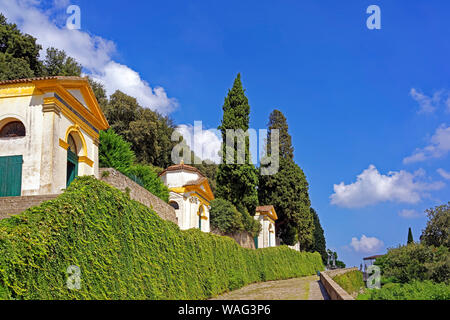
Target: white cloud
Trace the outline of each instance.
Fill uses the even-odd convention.
[[[437,171],[444,179],[449,180],[450,180],[450,172],[448,172],[441,168],[440,168],[438,169],[437,170]]]
[[[210,160],[216,163],[220,163],[221,159],[218,153],[220,150],[222,141],[220,136],[220,132],[216,129],[203,130],[200,124],[200,122],[196,122],[194,126],[190,125],[179,125],[176,130],[181,133],[190,149],[193,150],[196,156],[203,160]]]
[[[332,204],[343,207],[350,208],[357,208],[367,206],[386,201],[415,204],[421,201],[423,197],[427,196],[426,191],[438,190],[446,186],[441,182],[428,183],[422,181],[426,173],[422,169],[412,173],[403,170],[396,172],[390,172],[386,175],[381,174],[374,165],[370,165],[368,169],[364,170],[357,178],[356,182],[346,185],[342,181],[339,185],[334,185],[334,193],[330,196]]]
[[[450,94],[446,101],[446,111],[449,112],[450,112]]]
[[[404,158],[403,163],[406,164],[424,161],[430,159],[437,158],[441,158],[447,155],[450,151],[450,128],[444,124],[437,128],[434,134],[430,140],[430,144],[425,147],[421,149],[416,149],[414,153],[411,156]]]
[[[363,253],[374,253],[381,249],[384,245],[383,241],[380,240],[374,237],[368,237],[364,235],[363,234],[360,240],[359,240],[355,237],[352,238],[350,245],[356,252]]]
[[[419,113],[433,113],[443,102],[444,96],[449,94],[445,90],[441,90],[436,92],[431,96],[428,96],[418,91],[414,88],[413,87],[410,91],[411,98],[412,97],[419,104],[420,108],[418,112]],[[447,98],[450,99],[450,96]]]
[[[406,218],[416,218],[424,216],[425,215],[421,213],[416,210],[410,209],[404,209],[399,212],[399,216]]]
[[[115,43],[109,40],[80,30],[70,30],[64,27],[59,27],[50,16],[56,14],[59,18],[65,11],[65,7],[68,1],[62,0],[54,0],[54,7],[47,11],[42,11],[39,7],[39,1],[33,0],[0,0],[0,11],[4,13],[9,22],[15,22],[23,32],[30,34],[37,38],[37,42],[43,46],[41,55],[45,56],[45,51],[49,46],[64,50],[70,56],[74,58],[83,65],[87,74],[92,76],[104,84],[109,95],[118,89],[125,93],[136,97],[141,105],[158,111],[163,114],[167,114],[174,110],[178,105],[177,101],[173,98],[168,98],[164,89],[159,87],[153,88],[135,71],[114,61],[112,57],[116,51]],[[81,9],[81,21],[83,21],[83,13]],[[57,9],[61,11],[56,13]]]
[[[170,113],[179,105],[175,98],[168,98],[164,89],[160,87],[151,88],[148,83],[141,79],[137,72],[124,65],[111,61],[104,66],[102,71],[92,74],[92,78],[104,85],[108,93],[111,94],[117,89],[119,89],[131,96],[138,97],[138,101],[141,105],[149,108],[153,110],[157,110],[165,114]],[[123,90],[119,88],[124,88]]]

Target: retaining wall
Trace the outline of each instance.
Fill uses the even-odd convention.
[[[235,240],[239,245],[245,248],[254,249],[255,249],[255,245],[253,237],[247,232],[244,232],[246,231],[230,234],[224,233],[220,231],[217,229],[213,229],[212,228],[211,233],[222,236],[226,236],[231,238]]]
[[[340,269],[325,271],[320,273],[320,280],[322,284],[327,292],[331,300],[354,300],[354,298],[335,282],[332,278],[338,275],[346,273],[352,271],[358,270],[358,268],[353,268]]]
[[[138,184],[115,169],[109,168],[100,168],[99,179],[124,192],[129,192],[130,198],[139,202],[155,211],[162,219],[174,222],[178,225],[176,214],[174,208]]]
[[[55,199],[59,195],[42,195],[38,196],[30,196],[8,197],[4,197],[0,198],[0,220],[7,218],[13,215],[19,214],[29,208],[40,205],[42,202]]]

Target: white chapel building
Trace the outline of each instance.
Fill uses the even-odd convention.
[[[254,219],[260,222],[262,228],[260,234],[255,239],[255,249],[262,248],[273,247],[277,246],[275,233],[275,222],[278,218],[273,205],[267,205],[265,206],[258,206],[256,209],[256,213]]]
[[[204,232],[210,232],[210,202],[215,198],[209,185],[208,180],[197,168],[181,163],[182,164],[170,166],[160,174],[160,178],[169,189],[169,203],[175,210],[177,216],[180,229],[185,230],[193,228],[197,228]]]
[[[108,123],[100,108],[87,78],[75,77],[44,77],[40,78],[0,81],[0,197],[59,194],[73,181],[76,176],[87,175],[92,175],[98,178],[99,170],[98,148],[99,144],[99,132],[108,128]]]

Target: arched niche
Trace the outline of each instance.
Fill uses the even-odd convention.
[[[25,137],[27,131],[25,126],[23,122],[20,120],[16,118],[12,117],[8,117],[1,120],[0,121],[0,138],[16,138]]]
[[[66,132],[65,140],[64,140],[68,145],[70,147],[69,139],[73,139],[72,143],[75,143],[76,149],[76,155],[80,157],[87,157],[87,145],[84,137],[79,127],[80,126],[75,125],[68,128]]]

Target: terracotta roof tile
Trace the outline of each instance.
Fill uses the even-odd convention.
[[[256,208],[256,212],[271,212],[272,209],[274,209],[273,205],[267,205],[263,206],[259,206]]]
[[[29,83],[34,81],[51,80],[84,80],[88,79],[84,77],[70,76],[48,76],[46,77],[38,77],[21,79],[17,79],[0,81],[0,85],[10,84],[21,83]]]

